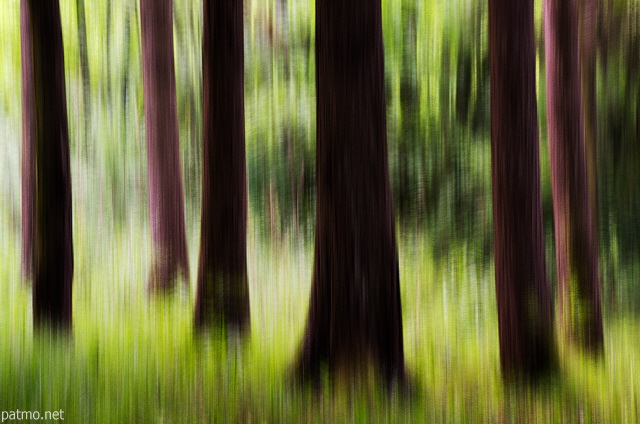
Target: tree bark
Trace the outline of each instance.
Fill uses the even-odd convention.
[[[24,111],[25,139],[33,143],[23,153],[24,186],[28,189],[26,204],[30,203],[34,211],[31,215],[28,209],[22,214],[33,218],[31,233],[33,244],[33,305],[34,327],[39,328],[49,326],[70,330],[72,322],[72,285],[73,263],[71,189],[68,131],[65,85],[63,41],[58,0],[23,0],[21,5],[22,17],[22,47],[23,57]]]
[[[596,262],[600,301],[598,302],[600,311],[602,310],[602,283],[599,265],[600,249],[600,241],[598,181],[597,165],[598,157],[598,138],[596,84],[597,60],[597,31],[598,7],[595,0],[582,0],[580,5],[579,20],[580,64],[581,68],[581,93],[583,109],[582,111],[584,142],[585,146],[587,181],[589,198],[589,207],[591,214],[591,227],[594,249],[597,260]],[[603,348],[604,342],[602,334],[602,345],[599,349]],[[601,316],[599,326],[602,327],[602,319]],[[611,281],[609,285],[613,286],[615,282]]]
[[[390,189],[387,153],[384,78],[384,64],[380,0],[316,0],[317,174],[316,234],[314,271],[308,320],[297,371],[300,379],[318,381],[324,363],[332,375],[374,364],[388,383],[405,380],[398,259],[395,238],[393,204]]]
[[[581,78],[581,93],[583,109],[583,131],[585,143],[587,173],[589,193],[590,209],[592,213],[592,219],[595,248],[599,248],[599,240],[597,178],[597,105],[596,97],[597,41],[597,5],[595,0],[581,0],[579,18],[579,31]]]
[[[175,74],[173,48],[172,0],[140,0],[142,52],[148,175],[149,204],[154,250],[154,257],[149,279],[149,290],[154,291],[162,291],[174,288],[176,280],[180,275],[187,283],[189,271],[185,230],[183,188],[180,164],[179,141],[176,102]]]
[[[22,230],[22,239],[21,262],[22,274],[25,282],[30,283],[33,276],[34,258],[34,229],[35,211],[34,206],[35,184],[36,113],[34,95],[35,84],[33,70],[31,22],[28,0],[21,0],[21,41],[22,93],[22,159],[21,163],[22,169],[22,208],[21,212]]]
[[[491,106],[492,170],[496,289],[498,308],[501,366],[505,379],[536,379],[554,367],[555,359],[553,336],[553,310],[546,268],[540,187],[539,155],[535,77],[535,54],[532,0],[515,1],[489,0],[489,21]]]
[[[224,325],[242,331],[248,327],[250,315],[246,257],[247,203],[244,116],[244,63],[243,0],[204,0],[203,45],[203,90],[204,104],[203,127],[203,193],[201,219],[201,239],[195,323],[197,328]]]
[[[545,0],[545,38],[547,93],[547,119],[553,195],[556,242],[556,253],[561,327],[564,335],[593,351],[602,350],[603,342],[598,255],[596,242],[593,204],[591,197],[587,167],[587,151],[583,129],[580,62],[578,34],[578,13],[577,0]]]

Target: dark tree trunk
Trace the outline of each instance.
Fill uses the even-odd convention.
[[[578,35],[578,15],[577,0],[545,0],[545,29],[547,96],[547,117],[554,209],[560,314],[563,332],[569,337],[585,345],[589,350],[600,351],[603,345],[598,255],[594,231],[595,227],[587,168],[587,152],[582,124],[581,78]]]
[[[172,0],[140,0],[144,95],[148,171],[149,206],[154,250],[154,257],[149,279],[149,289],[153,291],[162,291],[174,288],[176,279],[181,276],[188,282],[188,265],[185,229],[183,189],[180,164],[179,141],[176,105],[176,96],[173,45]]]
[[[28,161],[24,175],[33,182],[24,184],[30,191],[28,197],[34,210],[31,236],[33,241],[33,304],[34,324],[36,328],[47,325],[67,329],[71,329],[72,313],[72,286],[73,262],[71,192],[67,114],[65,86],[63,41],[58,0],[22,0],[22,22],[23,66],[25,90],[25,126],[34,125],[25,131],[25,140],[30,139],[33,144],[25,152],[23,162]]]
[[[388,170],[384,82],[384,64],[380,0],[316,0],[317,168],[317,188],[315,257],[313,281],[307,326],[297,372],[301,379],[317,381],[324,363],[333,375],[372,364],[376,366],[387,383],[405,380],[398,259],[396,247],[393,212]]]
[[[597,186],[597,113],[596,90],[596,77],[597,59],[596,55],[597,47],[597,5],[595,0],[581,0],[580,9],[580,25],[579,29],[580,51],[581,81],[581,91],[583,110],[583,129],[585,144],[590,207],[592,215],[593,232],[595,247],[599,247],[598,203]]]
[[[195,323],[199,328],[211,325],[224,325],[240,330],[245,329],[249,323],[249,298],[246,257],[247,202],[244,119],[244,53],[243,30],[243,0],[204,0],[203,45],[203,90],[204,104],[203,127],[203,192],[201,226],[201,243]]]
[[[504,377],[508,379],[516,378],[535,379],[553,368],[555,362],[552,301],[546,269],[540,186],[538,129],[535,81],[535,55],[532,0],[515,1],[489,0],[489,30],[490,52],[493,211],[495,238],[495,266],[501,362]]]
[[[35,184],[36,112],[35,108],[34,91],[35,85],[33,72],[31,19],[27,0],[21,0],[21,25],[22,89],[22,209],[21,213],[22,229],[22,248],[21,262],[23,278],[30,283],[33,276],[34,257],[34,229],[35,211],[34,206]]]
[[[599,205],[597,164],[598,160],[598,139],[596,83],[598,36],[597,30],[598,24],[598,3],[594,0],[582,0],[580,7],[580,25],[579,29],[580,51],[582,111],[585,148],[590,208],[592,216],[592,228],[593,240],[598,258],[600,253],[599,220]],[[609,280],[610,291],[614,291],[614,282]],[[602,281],[600,285],[602,290]]]

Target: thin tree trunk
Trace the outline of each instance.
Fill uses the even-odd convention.
[[[546,268],[540,187],[539,154],[535,76],[535,55],[532,0],[515,1],[489,0],[489,31],[490,53],[493,211],[495,238],[495,266],[499,327],[501,366],[506,379],[521,378],[533,380],[553,368],[555,360],[553,336],[553,309]]]
[[[123,67],[124,71],[121,74],[121,101],[120,101],[122,128],[122,138],[124,141],[127,137],[128,124],[127,126],[128,116],[128,99],[130,90],[129,83],[130,76],[131,46],[131,25],[132,16],[135,12],[135,3],[129,3],[124,11],[125,15],[124,32],[123,42],[124,46]]]
[[[25,122],[35,125],[28,130],[34,149],[27,153],[26,160],[33,159],[24,174],[34,176],[30,199],[34,210],[34,224],[32,228],[34,277],[33,292],[33,306],[34,324],[36,328],[48,325],[65,329],[71,329],[72,313],[72,285],[73,263],[71,189],[68,131],[65,85],[63,41],[58,0],[22,0],[22,30],[24,82],[27,86],[25,96],[32,99],[24,104],[32,109],[25,111]]]
[[[224,325],[241,331],[248,327],[250,315],[246,257],[247,203],[244,116],[244,52],[243,29],[243,0],[204,0],[203,45],[203,92],[204,104],[203,127],[203,191],[201,229],[201,243],[195,323],[198,328],[213,325]]]
[[[368,364],[374,364],[388,383],[405,380],[398,261],[395,238],[393,204],[390,189],[387,153],[381,6],[379,0],[316,0],[317,170],[317,185],[315,262],[308,321],[297,371],[302,380],[318,381],[324,363],[333,375],[362,371]]]
[[[106,61],[102,64],[105,70],[106,90],[106,97],[107,111],[109,114],[112,104],[111,75],[111,37],[112,15],[112,0],[108,0],[106,3],[107,10],[106,11],[106,30],[103,38],[104,43],[103,47]],[[156,7],[163,7],[161,4]],[[172,26],[170,26],[171,30]]]
[[[34,207],[35,179],[36,115],[34,95],[35,84],[33,70],[31,21],[28,0],[21,0],[21,24],[22,88],[22,209],[21,213],[22,227],[22,257],[21,261],[22,273],[25,282],[30,283],[33,276],[34,258],[34,229],[35,211]]]
[[[586,157],[586,163],[590,209],[592,216],[592,227],[593,241],[598,258],[600,253],[598,183],[597,160],[598,156],[597,137],[598,130],[597,119],[596,81],[597,61],[597,20],[598,8],[595,0],[581,0],[579,16],[579,30],[581,81],[581,86],[583,129]]]
[[[594,231],[595,225],[587,168],[587,150],[583,131],[580,63],[578,33],[578,13],[577,0],[545,0],[545,30],[547,94],[547,116],[556,238],[556,250],[561,327],[565,335],[593,351],[602,350],[603,342],[598,255]]]
[[[583,110],[583,130],[587,163],[587,171],[590,207],[593,219],[593,231],[595,247],[599,246],[598,204],[597,185],[597,104],[596,98],[597,40],[597,5],[595,0],[581,0],[579,19],[580,60],[581,72],[581,91]]]
[[[175,74],[173,48],[172,5],[171,0],[140,0],[144,95],[148,170],[149,205],[154,249],[154,257],[149,279],[149,289],[153,291],[173,289],[176,279],[181,275],[187,283],[189,275],[185,229],[183,189],[179,155],[179,141],[176,102]]]
[[[78,42],[83,99],[83,111],[84,139],[85,146],[88,146],[88,138],[91,120],[90,84],[88,53],[86,30],[85,11],[84,0],[77,0],[77,14],[76,14],[78,29]]]

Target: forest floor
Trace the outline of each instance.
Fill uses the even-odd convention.
[[[406,364],[415,386],[409,397],[394,393],[389,396],[372,384],[327,386],[320,392],[297,389],[288,383],[287,375],[300,343],[306,315],[313,257],[311,243],[295,242],[286,237],[271,245],[251,239],[249,253],[252,329],[245,343],[226,346],[219,341],[195,342],[192,330],[193,286],[163,298],[149,298],[144,289],[148,252],[147,233],[131,229],[76,240],[73,335],[70,339],[36,338],[32,333],[30,289],[20,281],[18,233],[5,239],[0,254],[0,341],[0,410],[47,411],[63,409],[65,422],[75,423],[328,422],[410,422],[631,423],[640,421],[640,345],[638,317],[609,317],[605,323],[605,355],[597,360],[582,358],[578,353],[565,349],[560,372],[535,388],[506,387],[500,378],[496,310],[491,266],[474,266],[465,247],[455,249],[436,263],[424,237],[400,237],[401,276]]]

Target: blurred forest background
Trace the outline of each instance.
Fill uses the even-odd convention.
[[[0,409],[65,409],[70,422],[198,422],[204,420],[239,422],[351,421],[506,422],[629,422],[640,420],[640,340],[638,336],[640,305],[640,97],[640,2],[634,0],[599,1],[597,25],[597,163],[602,287],[606,354],[601,364],[576,356],[564,365],[575,372],[536,396],[509,393],[499,378],[492,238],[488,31],[486,2],[478,0],[382,0],[390,176],[396,211],[407,366],[421,386],[414,402],[391,409],[384,397],[365,392],[348,401],[334,394],[312,404],[306,393],[288,394],[283,376],[299,343],[307,308],[312,269],[315,202],[315,21],[313,0],[245,0],[245,110],[249,207],[248,259],[252,314],[251,346],[239,356],[214,344],[200,350],[191,349],[191,310],[200,233],[202,112],[202,3],[197,0],[174,1],[173,27],[181,159],[185,193],[185,214],[192,276],[191,290],[166,299],[147,299],[145,283],[152,248],[149,228],[139,7],[133,0],[61,0],[72,175],[75,262],[74,283],[74,348],[71,353],[56,341],[32,341],[30,290],[20,283],[20,167],[21,131],[20,0],[4,0],[0,12],[0,281]],[[552,196],[546,135],[544,43],[541,21],[542,1],[536,1],[537,82],[543,207],[549,278],[555,282]],[[84,17],[77,6],[84,1]]]

